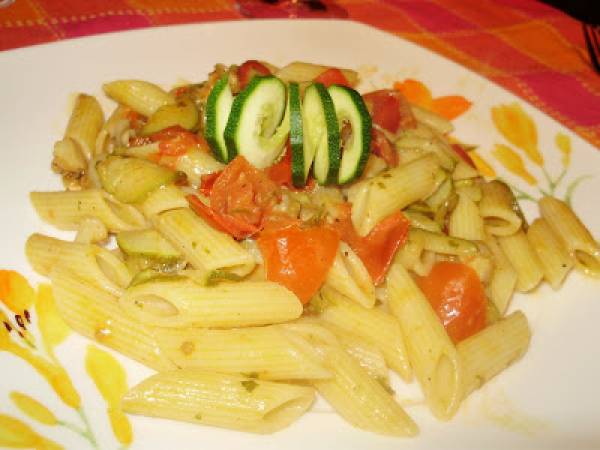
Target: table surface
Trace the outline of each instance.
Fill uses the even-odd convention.
[[[498,83],[553,117],[595,145],[600,148],[600,76],[591,68],[580,23],[559,10],[532,0],[341,0],[336,3],[347,10],[349,19],[365,23],[402,37],[439,53]],[[0,10],[0,50],[4,50],[107,32],[173,24],[206,22],[224,20],[247,20],[238,12],[234,1],[220,0],[85,0],[16,0],[13,4]]]

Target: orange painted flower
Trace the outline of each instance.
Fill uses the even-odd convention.
[[[509,147],[501,144],[496,144],[492,153],[497,160],[509,171],[531,185],[536,185],[538,180],[528,171],[521,156]]]
[[[453,120],[461,115],[469,109],[472,103],[465,98],[457,95],[444,96],[433,98],[430,90],[424,84],[417,80],[411,79],[406,80],[394,83],[394,89],[398,90],[407,98],[409,102],[438,114],[449,120]]]
[[[25,310],[29,308],[33,304],[35,297],[35,293],[33,289],[25,278],[17,272],[10,270],[0,270],[0,301],[6,305],[10,310],[16,314],[23,315]]]
[[[531,117],[524,111],[518,103],[497,106],[492,108],[492,119],[496,127],[505,138],[512,144],[525,152],[529,159],[539,166],[543,166],[544,160],[542,155],[539,150],[538,145],[537,129],[535,124]]]

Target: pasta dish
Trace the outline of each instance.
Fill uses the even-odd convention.
[[[115,80],[103,85],[103,91],[117,104],[106,120],[97,98],[79,93],[63,138],[54,145],[52,169],[63,178],[65,191],[31,193],[31,201],[40,218],[59,229],[77,232],[71,242],[35,233],[27,239],[26,254],[35,271],[50,278],[60,315],[76,331],[157,371],[132,389],[121,399],[124,412],[260,433],[271,433],[286,427],[310,409],[318,393],[351,425],[371,432],[394,436],[415,436],[419,428],[402,407],[390,386],[390,369],[405,382],[417,381],[430,411],[438,420],[451,420],[466,397],[520,358],[529,347],[530,331],[525,314],[508,308],[514,292],[530,292],[544,281],[557,290],[572,269],[591,276],[600,277],[600,246],[567,204],[548,195],[539,201],[539,217],[528,224],[509,186],[498,180],[484,180],[469,157],[469,147],[452,136],[453,123],[411,103],[395,88],[358,93],[359,75],[352,70],[295,61],[281,68],[260,60],[229,66],[218,64],[204,82],[165,89],[145,80]]]

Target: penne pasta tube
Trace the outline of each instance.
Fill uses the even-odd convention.
[[[438,164],[434,155],[426,155],[421,158],[385,172],[369,180],[360,183],[368,183],[368,198],[364,203],[364,214],[360,217],[352,217],[354,225],[361,236],[367,235],[376,224],[389,215],[405,207],[411,203],[428,197],[436,187],[436,179],[435,175],[438,169]]]
[[[402,212],[406,218],[410,221],[412,227],[415,228],[420,229],[434,233],[441,233],[442,229],[438,223],[424,214],[418,212],[406,210]]]
[[[99,189],[89,189],[80,191],[40,192],[30,192],[30,198],[32,203],[41,219],[60,229],[67,230],[77,230],[82,221],[93,216],[103,222],[110,232],[115,232],[147,228],[147,224],[145,218],[135,207],[118,202],[105,192]]]
[[[463,365],[463,378],[465,397],[488,381],[517,360],[525,353],[529,345],[531,334],[526,317],[522,312],[516,311],[457,344],[457,350]]]
[[[517,273],[512,266],[510,262],[499,245],[495,237],[488,234],[486,237],[485,244],[492,254],[494,261],[494,269],[492,273],[490,281],[487,287],[487,296],[494,304],[501,316],[504,315],[514,292],[518,277]]]
[[[156,227],[186,258],[195,268],[209,271],[218,270],[230,272],[240,276],[244,276],[251,272],[256,263],[251,254],[246,250],[229,235],[217,230],[203,220],[188,208],[181,208],[161,212],[153,221]]]
[[[214,330],[195,328],[176,329],[158,328],[155,331],[159,345],[163,353],[179,367],[200,369],[222,373],[251,374],[257,378],[269,380],[315,379],[331,378],[331,374],[313,353],[304,350],[311,347],[307,342],[300,346],[294,344],[302,336],[295,336],[291,340],[286,329],[276,326],[222,330]]]
[[[297,62],[297,61],[288,64],[276,72],[275,75],[282,80],[286,82],[295,82],[299,83],[312,81],[331,67],[304,62]],[[351,86],[355,86],[358,82],[358,76],[357,72],[353,70],[340,68],[340,70],[350,85]]]
[[[155,113],[161,106],[167,105],[175,103],[175,99],[157,85],[149,82],[138,80],[117,80],[103,85],[103,89],[106,95],[119,103],[128,107],[140,114],[148,117]]]
[[[338,291],[350,299],[367,308],[372,308],[375,303],[375,288],[370,275],[361,260],[345,242],[340,242],[337,255],[328,273],[325,281],[325,285]]]
[[[561,285],[574,264],[573,258],[569,254],[548,223],[545,219],[537,218],[529,227],[527,231],[527,237],[531,245],[539,257],[539,262],[544,273],[544,277],[552,287],[556,291]]]
[[[156,374],[136,385],[122,399],[122,409],[128,413],[152,416],[263,434],[276,432],[288,426],[308,410],[315,398],[314,390],[309,387],[258,380],[239,375],[222,374],[194,369],[185,369]]]
[[[448,223],[448,233],[450,236],[469,240],[483,240],[485,236],[484,231],[484,222],[480,215],[478,206],[472,199],[465,195],[458,195],[458,203],[450,215]]]
[[[121,260],[111,252],[100,246],[60,240],[39,234],[33,234],[27,240],[25,250],[28,259],[35,271],[44,276],[49,276],[54,269],[58,267],[71,271],[73,275],[114,295],[120,295],[125,287],[130,283],[131,277],[127,268]]]
[[[499,245],[517,274],[517,282],[515,288],[517,291],[526,292],[535,288],[541,281],[544,275],[541,264],[524,231],[521,230],[514,234],[509,236],[497,236]]]
[[[441,116],[430,111],[415,105],[411,105],[411,108],[414,115],[418,122],[422,123],[435,130],[439,133],[443,135],[450,133],[454,130],[454,127],[450,121]]]
[[[249,282],[221,283],[211,287],[204,287],[185,277],[175,276],[146,282],[129,288],[119,301],[125,311],[143,324],[168,327],[199,327],[226,328],[272,324],[296,319],[302,314],[303,306],[294,294],[279,284],[270,282]]]
[[[575,268],[585,274],[596,277],[600,277],[600,246],[585,226],[569,206],[564,202],[552,197],[546,196],[539,201],[539,206],[541,215],[547,222],[556,236],[560,239],[570,255],[572,255],[575,261]]]
[[[187,208],[189,205],[186,199],[183,191],[173,184],[169,184],[160,187],[156,189],[149,194],[141,205],[141,209],[145,216],[149,219],[165,211],[182,208]]]
[[[403,334],[399,323],[393,316],[377,308],[367,309],[340,294],[335,290],[324,288],[322,292],[323,304],[319,317],[326,324],[358,337],[380,349],[388,366],[395,371],[406,381],[410,381],[412,377],[412,371],[408,356]]]
[[[88,160],[95,155],[96,141],[98,135],[104,123],[104,115],[99,103],[95,97],[84,94],[79,94],[76,99],[74,108],[72,112],[64,135],[64,139],[71,139],[77,143],[79,148]]]
[[[87,244],[108,240],[108,231],[104,223],[97,218],[92,217],[90,218],[86,218],[82,220],[77,231],[75,242]]]
[[[450,255],[468,256],[477,254],[479,250],[476,244],[467,240],[448,236],[444,234],[431,232],[422,229],[412,228],[410,232],[411,239],[416,239],[422,242],[424,249],[432,252]]]
[[[418,432],[418,427],[380,382],[373,378],[360,366],[358,362],[339,347],[323,345],[318,347],[331,370],[335,376],[330,380],[315,381],[314,384],[318,391],[333,408],[347,421],[353,426],[383,435],[400,436],[415,436]]]
[[[50,273],[54,295],[58,312],[68,325],[78,333],[115,350],[155,370],[173,370],[176,366],[163,355],[151,330],[144,325],[126,315],[119,305],[116,297],[104,290],[76,276],[65,268],[57,268]]]
[[[513,207],[516,200],[510,188],[504,183],[496,180],[481,184],[482,194],[482,198],[479,204],[479,211],[484,223],[487,232],[493,235],[500,236],[506,236],[516,233],[522,225],[522,219],[516,212]]]
[[[462,369],[457,351],[436,314],[425,297],[406,270],[398,261],[394,261],[388,273],[387,280],[388,298],[390,309],[399,321],[406,340],[406,345],[411,365],[424,393],[428,406],[435,416],[442,420],[448,420],[455,414],[463,398]]]

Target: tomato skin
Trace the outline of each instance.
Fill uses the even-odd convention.
[[[370,275],[375,285],[382,284],[396,252],[407,240],[410,227],[410,223],[400,211],[388,216],[376,225],[367,236],[362,237],[355,230],[351,220],[351,208],[350,204],[341,205],[340,214],[333,226],[340,233],[341,239],[349,245],[360,258]]]
[[[457,343],[478,332],[486,326],[486,299],[483,286],[476,272],[466,264],[445,261],[436,263],[427,276],[417,278],[417,283],[431,304],[451,339]]]
[[[198,189],[204,196],[209,197],[215,182],[222,172],[223,171],[219,171],[209,174],[205,174],[201,176],[201,181],[200,186]]]
[[[341,70],[337,68],[329,68],[322,73],[314,79],[314,82],[322,83],[326,87],[333,85],[339,85],[348,87],[352,87],[346,78]]]
[[[158,132],[153,134],[149,137],[151,142],[159,142],[159,154],[162,156],[181,156],[187,153],[192,148],[208,149],[208,145],[204,139],[204,138],[185,129],[178,125],[166,128]]]
[[[270,179],[275,183],[280,186],[293,187],[292,180],[292,158],[290,144],[288,139],[288,141],[285,155],[275,164],[267,168],[266,172]]]
[[[371,92],[363,95],[363,98],[371,116],[374,124],[393,134],[395,134],[407,128],[413,128],[417,125],[409,103],[399,91],[385,89]]]
[[[382,132],[372,127],[371,134],[371,152],[384,160],[389,167],[396,167],[399,163],[399,153],[392,145],[383,132]]]
[[[186,198],[191,208],[197,215],[201,217],[213,227],[218,230],[226,233],[238,240],[244,239],[253,235],[259,231],[259,228],[227,214],[221,214],[217,212],[210,207],[206,205],[195,195],[188,195]]]
[[[319,227],[303,228],[293,223],[290,223],[278,228],[273,227],[261,233],[256,242],[264,258],[267,280],[280,283],[295,293],[303,304],[307,304],[324,282],[328,272],[336,256],[340,238],[338,232],[325,227]]]
[[[476,168],[475,164],[474,163],[468,153],[463,147],[462,145],[456,143],[451,145],[452,148],[455,153],[465,162],[471,166],[471,167]]]
[[[237,75],[241,91],[247,86],[251,79],[258,75],[270,75],[271,71],[263,64],[256,60],[248,60],[243,63],[237,70]]]

